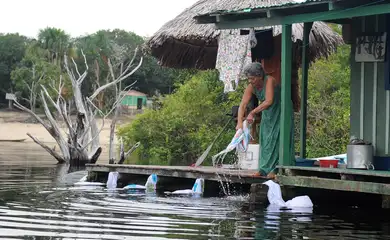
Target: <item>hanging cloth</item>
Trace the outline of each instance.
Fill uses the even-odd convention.
[[[249,32],[249,38],[250,46],[251,48],[255,48],[257,45],[257,40],[254,28],[251,28]]]
[[[240,35],[238,30],[221,30],[218,42],[218,51],[217,55],[216,68],[219,72],[219,79],[224,82],[225,87],[224,88],[224,93],[235,91],[235,87],[234,89],[233,84],[234,82],[237,86],[240,79],[243,67],[247,64],[251,62],[250,51],[250,46],[249,35]]]
[[[242,129],[238,129],[235,134],[228,146],[222,151],[212,157],[213,163],[214,163],[217,158],[218,157],[222,155],[226,154],[235,149],[240,152],[245,152],[247,151],[249,142],[251,137],[250,132],[250,126],[246,120],[244,120],[243,123],[243,127]]]

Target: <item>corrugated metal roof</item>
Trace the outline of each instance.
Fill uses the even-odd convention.
[[[199,16],[203,16],[219,14],[233,13],[250,12],[257,9],[263,9],[274,8],[291,6],[298,5],[304,5],[306,4],[318,2],[318,3],[323,2],[329,2],[332,0],[253,0],[251,1],[246,1],[244,2],[248,2],[247,7],[243,7],[244,4],[239,4],[235,5],[233,4],[228,7],[219,9],[215,11],[210,11],[210,12],[199,15]]]

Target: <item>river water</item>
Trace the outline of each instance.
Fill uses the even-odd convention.
[[[246,196],[240,196],[199,198],[137,195],[124,192],[109,192],[105,189],[77,188],[72,185],[86,173],[82,171],[65,175],[62,168],[56,165],[53,159],[33,144],[25,143],[0,143],[0,239],[390,239],[390,212],[369,210],[328,208],[328,209],[315,208],[311,211],[282,212],[277,209],[271,209],[266,206],[254,209],[250,207]]]

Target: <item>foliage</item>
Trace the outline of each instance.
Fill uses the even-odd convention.
[[[148,164],[189,165],[197,159],[213,140],[215,136],[219,133],[228,120],[226,113],[230,112],[230,107],[237,102],[232,99],[228,99],[223,93],[223,85],[218,79],[218,73],[215,71],[204,71],[196,74],[183,84],[179,84],[177,91],[173,94],[167,96],[162,101],[162,108],[155,110],[147,110],[144,114],[138,115],[134,121],[119,130],[119,134],[128,146],[137,141],[141,141],[139,163]],[[234,133],[234,124],[232,123],[228,131],[221,135],[220,139],[215,144],[210,156],[225,148]]]
[[[70,48],[70,36],[64,31],[60,29],[47,27],[47,28],[40,30],[38,36],[38,40],[36,45],[45,50],[45,56],[49,62],[60,67],[62,67],[63,60],[63,56],[69,52]]]
[[[1,94],[0,101],[4,99],[4,93],[11,92],[12,88],[11,79],[11,73],[17,66],[24,57],[26,45],[28,40],[27,38],[18,34],[8,34],[2,35],[1,33],[0,38],[0,96]]]
[[[350,68],[349,64],[350,52],[350,46],[344,45],[339,47],[337,53],[332,54],[328,59],[320,59],[310,67],[309,71],[308,94],[308,130],[307,149],[308,157],[316,157],[332,155],[346,152],[346,147],[349,141],[350,111]]]
[[[76,61],[82,65],[84,60],[81,54],[81,49],[85,53],[89,67],[89,74],[86,80],[87,84],[83,91],[87,92],[91,92],[99,86],[109,81],[108,74],[109,76],[108,63],[109,58],[116,72],[120,72],[120,69],[126,66],[132,58],[137,47],[140,49],[134,62],[138,62],[141,56],[143,56],[143,63],[139,70],[130,77],[123,81],[122,89],[136,81],[136,83],[133,88],[152,96],[157,91],[163,93],[170,93],[173,89],[174,77],[173,70],[162,67],[158,64],[157,60],[151,56],[146,54],[142,50],[142,45],[145,43],[143,38],[131,32],[116,29],[114,30],[102,30],[90,35],[75,39]],[[108,103],[111,98],[112,93],[99,96],[99,101]],[[104,107],[100,103],[99,107]],[[119,65],[124,62],[123,66]]]
[[[0,35],[0,101],[4,101],[4,93],[12,91],[19,93],[22,98],[27,99],[31,97],[29,87],[38,80],[44,71],[46,79],[39,81],[48,88],[49,78],[58,80],[60,75],[67,76],[64,71],[63,60],[64,53],[73,58],[79,67],[80,72],[85,70],[84,58],[81,53],[81,49],[85,53],[88,64],[89,72],[82,89],[83,95],[90,95],[95,89],[111,80],[108,65],[108,59],[110,59],[116,76],[130,61],[137,46],[140,50],[134,62],[138,62],[142,55],[144,60],[140,69],[130,77],[123,81],[122,88],[136,81],[133,89],[146,93],[151,96],[157,93],[168,94],[174,91],[176,81],[183,82],[178,76],[184,76],[180,72],[192,72],[184,70],[177,70],[161,67],[155,59],[143,50],[145,39],[137,34],[118,29],[97,31],[96,33],[72,39],[65,31],[55,28],[46,28],[39,31],[38,39],[31,39],[15,34]],[[102,109],[110,105],[115,89],[111,88],[103,94],[97,97],[98,105]],[[67,89],[68,95],[72,89]],[[13,76],[11,80],[11,72],[13,72]]]
[[[38,46],[34,44],[30,44],[27,49],[24,57],[19,65],[16,69],[12,71],[11,76],[15,89],[19,92],[18,96],[29,96],[27,97],[22,97],[23,99],[29,101],[30,109],[35,110],[35,102],[37,95],[40,91],[40,85],[46,86],[49,91],[54,95],[56,95],[54,91],[50,86],[56,87],[57,89],[59,83],[59,79],[62,73],[60,66],[54,63],[48,62],[47,59],[46,51]],[[66,76],[64,76],[64,82],[68,82]]]

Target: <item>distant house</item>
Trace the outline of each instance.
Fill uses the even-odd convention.
[[[142,109],[147,103],[147,95],[143,93],[134,90],[130,90],[126,95],[122,101],[121,105],[126,108],[131,109]]]

